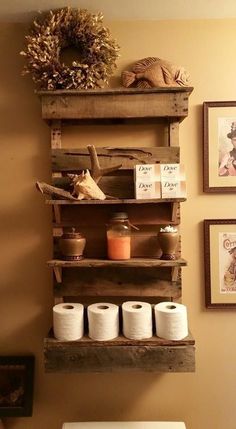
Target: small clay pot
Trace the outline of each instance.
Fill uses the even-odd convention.
[[[176,259],[175,250],[177,246],[178,242],[179,233],[177,231],[175,232],[166,232],[162,231],[164,232],[159,232],[158,236],[158,240],[162,253],[161,259],[170,260],[174,260]]]
[[[59,240],[59,247],[64,259],[69,260],[80,260],[83,256],[83,252],[85,247],[86,241],[85,237],[83,237],[80,233],[75,231],[75,228],[72,228],[71,232],[67,232],[63,234],[61,238]]]

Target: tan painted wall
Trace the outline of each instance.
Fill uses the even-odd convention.
[[[42,358],[42,342],[51,322],[52,290],[51,275],[44,262],[51,256],[50,211],[44,206],[42,197],[35,191],[34,184],[36,180],[49,180],[50,163],[49,152],[49,129],[40,118],[40,104],[33,92],[34,88],[30,81],[19,76],[23,61],[17,54],[22,48],[25,29],[19,25],[0,25],[0,48],[1,56],[0,81],[1,201],[1,290],[0,311],[1,317],[0,354],[34,353],[36,357],[34,412],[33,418],[6,419],[7,429],[60,429],[63,421],[104,420],[184,420],[188,429],[235,429],[236,422],[235,396],[236,352],[235,333],[236,311],[207,311],[204,306],[203,249],[202,222],[204,218],[233,218],[235,214],[235,198],[229,195],[207,195],[202,192],[202,102],[208,100],[232,100],[236,98],[235,79],[236,20],[214,21],[121,22],[108,23],[110,28],[122,47],[119,70],[134,60],[150,55],[156,55],[186,66],[190,73],[195,89],[190,98],[190,115],[181,125],[181,157],[186,166],[188,181],[188,201],[182,205],[182,221],[183,255],[189,261],[189,265],[184,271],[184,286],[183,301],[188,306],[191,329],[196,339],[197,349],[196,355],[197,369],[195,374],[108,374],[100,375],[88,374],[50,375],[44,374]],[[152,144],[152,133],[141,130],[139,135],[121,131],[120,138],[125,145],[145,141]],[[101,136],[90,133],[88,139],[79,137],[82,145],[100,139],[98,144],[106,144],[115,136],[105,131]]]

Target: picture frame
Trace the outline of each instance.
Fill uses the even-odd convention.
[[[236,192],[236,101],[212,101],[203,103],[203,188],[204,192],[232,193]]]
[[[236,219],[206,219],[204,222],[204,245],[205,253],[204,257],[205,267],[205,303],[207,308],[226,309],[224,308],[236,309]]]
[[[25,417],[32,416],[33,402],[34,371],[35,358],[31,356],[0,356],[0,417]]]

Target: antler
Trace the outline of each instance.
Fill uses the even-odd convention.
[[[95,145],[88,145],[87,147],[90,155],[91,167],[91,176],[97,184],[102,177],[103,176],[117,170],[118,169],[122,167],[122,164],[115,165],[111,167],[104,168],[100,167],[100,166],[96,150],[97,149],[93,146]]]

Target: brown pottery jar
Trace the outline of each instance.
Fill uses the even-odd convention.
[[[162,253],[161,259],[168,260],[175,260],[176,258],[176,253],[175,255],[176,248],[178,243],[179,235],[177,231],[170,232],[164,231],[160,231],[158,235],[158,240]]]
[[[86,241],[85,237],[84,237],[78,232],[76,232],[75,228],[72,228],[71,232],[67,232],[63,234],[61,238],[59,240],[59,247],[64,259],[73,261],[74,260],[80,260],[83,256],[83,252],[85,247]]]

